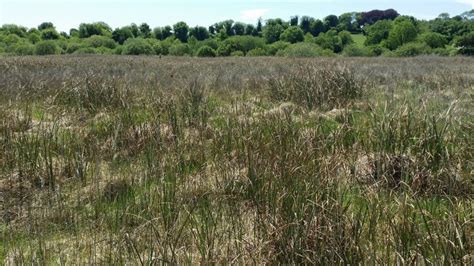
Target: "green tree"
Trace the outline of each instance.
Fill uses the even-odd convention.
[[[112,36],[113,40],[114,40],[121,45],[127,40],[130,38],[133,38],[133,34],[129,26],[120,28],[115,29],[112,33]]]
[[[48,28],[41,31],[41,39],[44,40],[56,40],[60,38],[60,36],[58,32],[53,28]]]
[[[198,49],[196,56],[197,55],[199,57],[215,57],[217,55],[216,51],[212,48],[206,45],[203,46]]]
[[[425,33],[420,36],[421,41],[422,41],[432,48],[440,48],[444,47],[447,43],[447,39],[446,36],[443,35],[438,33],[430,32],[426,32],[428,33]]]
[[[324,21],[325,25],[329,28],[332,28],[337,26],[339,22],[339,20],[337,16],[335,15],[330,15],[326,17],[325,16]]]
[[[54,24],[50,22],[44,22],[42,23],[37,27],[39,31],[40,31],[47,29],[51,29],[49,28],[55,29]]]
[[[284,29],[282,25],[273,20],[269,20],[263,29],[263,36],[266,42],[268,43],[272,43],[278,41],[281,34],[283,33]]]
[[[98,22],[94,23],[84,23],[80,24],[79,29],[79,37],[82,38],[87,38],[93,35],[100,35],[109,36],[112,32],[111,28],[106,23],[102,22]]]
[[[459,48],[459,52],[460,54],[469,55],[474,55],[474,32],[471,32],[459,37],[455,40],[455,46]]]
[[[123,46],[122,54],[127,55],[150,55],[155,54],[153,47],[144,39],[142,38],[131,38],[126,40]]]
[[[407,43],[414,41],[417,37],[417,30],[415,26],[412,22],[411,22],[407,20],[396,23],[395,23],[393,28],[390,32],[387,41],[387,46],[388,48],[393,50]]]
[[[393,22],[388,20],[380,20],[378,21],[372,25],[368,25],[364,27],[364,30],[367,36],[365,43],[366,46],[375,45],[381,43],[381,42],[389,37],[390,32],[393,27]]]
[[[245,26],[246,28],[245,24],[238,22],[237,22],[232,26],[233,30],[233,33],[236,35],[245,35]]]
[[[150,26],[146,23],[142,23],[139,27],[139,35],[144,38],[148,38],[151,37],[151,30]]]
[[[185,22],[178,22],[173,26],[174,36],[179,40],[182,42],[187,42],[188,36],[189,27],[188,26]]]
[[[291,26],[285,30],[280,36],[280,40],[292,43],[302,42],[304,39],[304,33],[302,29],[296,26]]]
[[[104,36],[96,35],[94,35],[90,37],[85,39],[84,40],[85,45],[91,47],[95,48],[104,47],[111,49],[113,49],[116,47],[116,43],[115,42],[112,38]]]
[[[323,22],[320,20],[313,20],[310,25],[310,32],[313,36],[317,36],[321,33],[323,33],[327,31],[327,29]]]
[[[346,31],[342,31],[338,33],[338,36],[341,40],[343,46],[350,45],[348,44],[353,44],[354,42],[352,38],[352,36],[350,32]]]
[[[202,41],[209,38],[210,37],[209,32],[205,27],[197,26],[195,27],[190,29],[189,34],[190,37],[193,37],[197,39],[198,41]]]
[[[45,40],[47,41],[42,41],[37,43],[35,46],[35,54],[38,55],[46,55],[57,54],[61,51],[55,41],[49,40]]]

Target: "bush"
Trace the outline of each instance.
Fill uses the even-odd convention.
[[[113,49],[116,47],[116,43],[115,42],[112,38],[104,36],[96,35],[94,35],[84,40],[84,42],[87,46],[95,48],[104,47],[111,49]]]
[[[411,56],[415,56],[423,54],[429,54],[430,52],[430,47],[423,43],[417,43],[411,42],[413,43],[408,43],[400,47],[396,50],[395,49],[395,54],[398,56],[404,56],[402,57]]]
[[[20,55],[33,55],[35,52],[35,46],[31,44],[27,43],[23,43],[25,44],[19,44],[14,48],[15,54]]]
[[[459,51],[460,54],[469,55],[474,55],[474,32],[471,32],[457,38],[455,41],[455,45],[460,48]]]
[[[441,48],[445,46],[448,42],[446,37],[444,35],[437,33],[433,32],[429,32],[429,33],[422,34],[420,37],[420,40],[425,43],[432,48]]]
[[[389,49],[381,45],[373,45],[368,47],[369,50],[372,55],[379,56],[390,51]]]
[[[288,47],[284,50],[277,53],[278,56],[295,57],[310,57],[327,56],[331,56],[335,54],[333,52],[329,50],[325,50],[318,46],[319,45],[308,43],[296,43],[298,44],[293,44]]]
[[[122,54],[127,55],[150,55],[155,54],[153,48],[145,39],[139,38],[134,38],[132,39],[127,39],[124,44],[123,47]]]
[[[296,26],[292,26],[288,28],[280,35],[280,40],[292,43],[302,42],[304,39],[304,33],[302,29],[300,27]]]
[[[235,51],[231,53],[230,56],[237,57],[242,57],[246,55],[241,51]]]
[[[173,56],[179,56],[190,55],[191,53],[191,51],[189,45],[181,43],[176,43],[169,48],[169,54]]]
[[[56,42],[49,40],[45,41],[38,42],[35,46],[35,54],[38,55],[47,55],[56,54],[60,53],[60,50]]]
[[[97,50],[91,47],[84,47],[80,48],[73,52],[73,54],[96,54],[98,53]]]
[[[290,43],[282,41],[277,41],[279,42],[276,42],[266,46],[267,50],[270,55],[275,55],[280,51],[285,50],[289,45],[290,47]]]
[[[196,55],[199,57],[215,57],[217,54],[215,50],[210,47],[206,45],[199,48]]]
[[[264,49],[260,48],[255,48],[257,49],[253,49],[248,52],[247,55],[248,56],[254,57],[259,56],[267,56],[268,54]]]
[[[263,39],[258,37],[250,36],[233,36],[223,41],[223,42],[219,48],[223,49],[227,54],[228,55],[234,51],[241,51],[245,53],[246,53],[251,50],[258,48],[263,48],[265,47],[265,43]]]
[[[371,51],[366,47],[360,47],[354,44],[352,44],[345,47],[342,53],[344,56],[355,57],[366,57],[371,56],[373,55]]]
[[[84,44],[76,42],[72,42],[67,45],[66,52],[69,54],[71,54],[78,50],[82,48],[84,48]]]

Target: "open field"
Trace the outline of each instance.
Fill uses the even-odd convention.
[[[474,261],[473,170],[474,136],[474,59],[461,57],[284,59],[280,58],[220,58],[216,59],[100,56],[68,57],[0,57],[0,264],[41,264],[237,264],[469,264]]]

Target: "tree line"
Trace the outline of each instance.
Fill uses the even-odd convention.
[[[0,29],[0,54],[15,55],[82,54],[160,55],[213,57],[218,56],[332,56],[338,54],[349,56],[413,56],[423,54],[454,55],[474,55],[474,9],[453,17],[446,13],[441,14],[434,20],[419,20],[413,17],[400,15],[395,9],[353,12],[338,15],[330,15],[321,20],[306,16],[294,16],[286,21],[279,18],[263,21],[259,19],[257,24],[246,24],[229,20],[216,23],[208,27],[198,26],[191,27],[182,21],[170,26],[152,28],[146,23],[130,25],[113,29],[104,22],[84,23],[66,33],[57,31],[54,24],[50,22],[41,23],[37,28],[28,28],[13,24],[3,25]]]

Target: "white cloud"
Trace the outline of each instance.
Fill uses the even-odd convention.
[[[457,2],[469,5],[471,5],[472,8],[474,8],[474,0],[457,0]]]
[[[253,9],[251,10],[245,10],[241,11],[241,19],[247,21],[254,21],[261,17],[262,17],[267,13],[269,12],[269,9]]]

